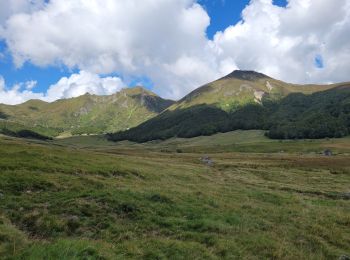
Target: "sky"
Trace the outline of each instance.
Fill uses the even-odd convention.
[[[237,69],[258,71],[278,79],[294,83],[326,83],[350,81],[350,0],[166,0],[107,0],[103,1],[95,0],[0,0],[0,103],[18,104],[34,98],[51,102],[57,99],[75,97],[86,93],[108,95],[128,86],[142,85],[165,98],[179,99],[197,87],[221,77]]]

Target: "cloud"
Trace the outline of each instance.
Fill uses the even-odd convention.
[[[252,0],[243,12],[241,22],[228,28],[223,32],[219,32],[215,35],[213,43],[222,57],[230,56],[240,69],[253,69],[263,72],[280,79],[292,82],[301,83],[340,81],[349,80],[350,62],[349,58],[350,52],[350,0],[340,0],[336,3],[331,0],[289,0],[286,8],[275,6],[271,0]],[[319,66],[321,60],[323,66]],[[315,64],[316,58],[318,62]]]
[[[29,90],[21,90],[22,86],[30,84],[30,83],[26,82],[28,83],[17,84],[13,86],[9,89],[6,88],[6,86],[4,78],[0,75],[0,103],[14,105],[12,104],[17,104],[22,103],[30,99],[42,99],[44,98],[42,93],[34,93]]]
[[[25,84],[24,84],[26,89],[29,90],[31,90],[37,85],[37,81],[33,80],[32,80],[25,82]]]
[[[102,2],[97,0],[85,1],[81,0],[71,1],[52,0],[39,11],[25,14],[23,13],[14,15],[6,21],[5,28],[3,34],[17,66],[21,66],[26,60],[39,66],[46,66],[50,64],[63,64],[70,68],[77,68],[95,73],[107,74],[113,72],[117,72],[126,78],[136,76],[145,75],[152,79],[156,86],[155,90],[164,96],[180,97],[184,92],[219,76],[220,69],[210,53],[204,53],[209,49],[205,31],[210,22],[210,18],[204,9],[193,0],[147,0],[141,1],[135,0],[123,1],[107,0]],[[193,80],[186,79],[186,84],[182,84],[178,67],[185,59],[187,64],[193,64],[200,69],[204,69],[206,73],[197,72]]]
[[[0,91],[3,91],[5,88],[5,81],[3,77],[1,75],[0,78]]]
[[[80,71],[79,74],[72,74],[69,78],[65,77],[61,78],[55,85],[50,86],[45,96],[45,101],[53,101],[58,99],[65,98],[77,97],[86,93],[94,94],[99,95],[109,95],[114,93],[126,87],[120,78],[116,77],[100,77],[96,74],[94,74],[84,71]]]
[[[61,62],[70,67],[78,66],[84,69],[89,69],[96,72],[107,73],[117,70],[125,70],[129,71],[136,70],[139,66],[146,65],[160,58],[164,63],[176,59],[183,50],[196,51],[198,43],[205,44],[205,29],[209,23],[209,17],[199,4],[193,4],[191,0],[181,0],[177,1],[167,0],[158,1],[154,0],[145,0],[141,2],[136,0],[124,1],[107,0],[102,3],[96,0],[88,1],[79,0],[71,1],[51,0],[42,10],[29,14],[18,14],[13,16],[7,21],[5,33],[6,39],[18,65],[29,59],[37,65],[47,65],[56,62]]]
[[[37,93],[32,91],[36,84],[36,81],[29,81],[22,83],[16,84],[10,88],[7,88],[4,79],[0,74],[0,103],[8,104],[12,105],[19,104],[31,99],[38,99],[49,102],[59,99],[76,97],[87,93],[99,95],[110,95],[120,90],[126,86],[119,77],[101,77],[96,74],[83,71],[81,71],[77,74],[73,74],[69,77],[63,77],[55,84],[50,86],[46,93]]]
[[[45,2],[44,0],[9,0],[0,0],[0,26],[9,18],[13,15],[20,13],[30,13],[38,10],[44,6]]]
[[[293,0],[289,0],[286,8],[275,6],[272,0],[252,0],[242,13],[242,21],[229,27],[215,35],[213,40],[209,40],[205,33],[210,21],[208,14],[195,0],[135,0],[123,1],[107,0],[103,1],[93,0],[88,1],[80,0],[50,0],[47,4],[37,3],[34,8],[25,8],[19,13],[9,11],[1,33],[18,67],[27,61],[39,66],[45,66],[53,64],[63,64],[70,68],[76,68],[94,74],[104,74],[116,72],[126,79],[143,75],[151,79],[155,86],[153,90],[164,97],[179,98],[200,85],[224,75],[237,68],[260,71],[282,80],[298,83],[344,81],[349,80],[350,60],[350,0],[344,0]],[[54,92],[64,96],[81,92],[76,86],[61,91],[59,85]],[[322,61],[322,66],[317,66],[315,60]],[[62,83],[65,87],[69,80]],[[0,2],[0,10],[4,4]]]

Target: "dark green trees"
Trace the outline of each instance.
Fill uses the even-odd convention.
[[[268,137],[276,139],[288,139],[340,137],[350,134],[350,88],[347,86],[308,95],[297,93],[291,94],[279,101],[274,101],[267,96],[264,97],[262,105],[258,104],[248,104],[231,113],[228,113],[214,106],[203,105],[171,111],[166,111],[158,116],[130,130],[113,134],[109,134],[109,138],[114,141],[127,140],[142,142],[159,139],[167,139],[173,137],[193,137],[203,135],[210,135],[219,132],[225,132],[240,129],[244,130],[253,129],[261,129],[268,130],[266,134]]]

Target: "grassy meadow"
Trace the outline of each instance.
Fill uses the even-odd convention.
[[[330,259],[337,259],[344,255],[350,255],[350,138],[315,140],[279,141],[267,139],[262,131],[237,131],[208,137],[198,137],[190,139],[171,139],[166,141],[137,144],[126,142],[116,143],[108,142],[103,136],[85,136],[47,141],[34,141],[0,136],[0,259]],[[215,162],[210,167],[199,159],[206,155]],[[321,154],[326,149],[331,149],[335,156],[327,157]]]

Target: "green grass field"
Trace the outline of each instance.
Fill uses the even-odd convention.
[[[258,130],[247,130],[243,131],[239,130],[226,133],[221,133],[210,136],[203,136],[192,138],[174,138],[163,141],[153,141],[141,144],[125,141],[117,143],[108,141],[104,136],[97,135],[93,136],[80,136],[58,139],[52,142],[57,145],[69,146],[79,148],[99,149],[106,150],[114,149],[115,151],[135,149],[141,151],[146,150],[164,152],[175,152],[180,151],[190,153],[217,153],[230,152],[253,153],[282,153],[305,154],[322,154],[326,149],[330,149],[333,153],[340,154],[350,154],[350,137],[341,138],[323,139],[293,140],[275,140],[265,137],[264,131]]]
[[[101,136],[86,136],[48,141],[34,141],[0,136],[0,259],[221,259],[337,259],[343,255],[350,255],[350,138],[324,140],[274,141],[267,139],[261,131],[237,131],[213,136],[188,139],[171,139],[167,141],[142,144],[109,142]],[[210,156],[214,163],[211,167],[199,160],[204,155]],[[327,157],[320,154],[327,148],[332,150],[336,156]]]

